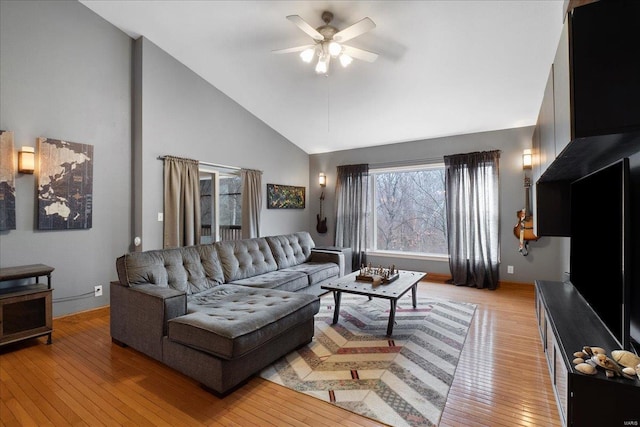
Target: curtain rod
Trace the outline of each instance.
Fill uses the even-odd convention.
[[[369,166],[370,169],[378,169],[394,167],[411,166],[426,164],[441,163],[444,161],[443,157],[435,157],[431,158],[415,159],[395,161],[375,163],[370,163]]]
[[[240,170],[243,168],[238,167],[219,164],[201,161],[197,162],[201,165],[227,169],[232,170]],[[160,160],[164,160],[166,156],[158,156],[157,159]]]

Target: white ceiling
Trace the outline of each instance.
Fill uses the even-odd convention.
[[[79,0],[86,6],[134,38],[143,35],[309,154],[530,125],[535,123],[562,26],[563,0],[434,1],[159,1]],[[333,25],[340,30],[368,15],[377,24],[375,29],[350,41],[350,45],[380,53],[374,64],[355,60],[346,70],[333,62],[328,77],[316,75],[311,64],[304,64],[296,54],[274,55],[272,50],[308,44],[312,39],[286,19],[286,15],[298,15],[315,27],[322,25],[321,14],[325,9],[334,13]]]

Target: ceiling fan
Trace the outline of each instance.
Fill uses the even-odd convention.
[[[298,15],[290,15],[285,17],[314,39],[314,44],[311,44],[272,51],[277,54],[300,52],[301,60],[307,63],[312,62],[314,58],[319,57],[314,70],[319,74],[328,74],[329,65],[332,58],[337,58],[343,67],[347,67],[353,59],[357,59],[373,63],[377,58],[378,54],[343,44],[345,42],[373,29],[376,25],[370,18],[366,17],[352,25],[340,31],[329,23],[333,20],[333,13],[326,11],[321,16],[325,24],[315,29]]]

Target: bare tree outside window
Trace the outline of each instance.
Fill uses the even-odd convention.
[[[200,244],[212,243],[214,240],[213,229],[212,227],[215,221],[213,209],[213,194],[212,175],[201,173],[199,181],[200,187],[200,199],[201,221],[201,229]]]
[[[238,176],[222,176],[219,181],[220,189],[220,223],[221,227],[228,226],[241,226],[242,217],[241,212],[241,178]]]
[[[211,227],[213,218],[212,207],[212,180],[210,176],[205,178],[201,177],[200,180],[200,188],[201,210],[201,221],[202,227]]]
[[[444,175],[444,166],[435,167],[431,166],[423,169],[371,171],[374,215],[369,223],[373,230],[372,250],[446,255],[448,251],[447,246]]]

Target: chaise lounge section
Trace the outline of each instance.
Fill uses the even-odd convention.
[[[320,286],[344,274],[345,259],[341,253],[314,250],[314,244],[308,232],[302,232],[286,235],[225,242],[181,248],[131,253],[116,259],[116,265],[119,281],[111,283],[111,334],[114,342],[132,347],[195,379],[217,394],[225,395],[264,367],[311,340],[314,332],[313,318],[319,309]]]

